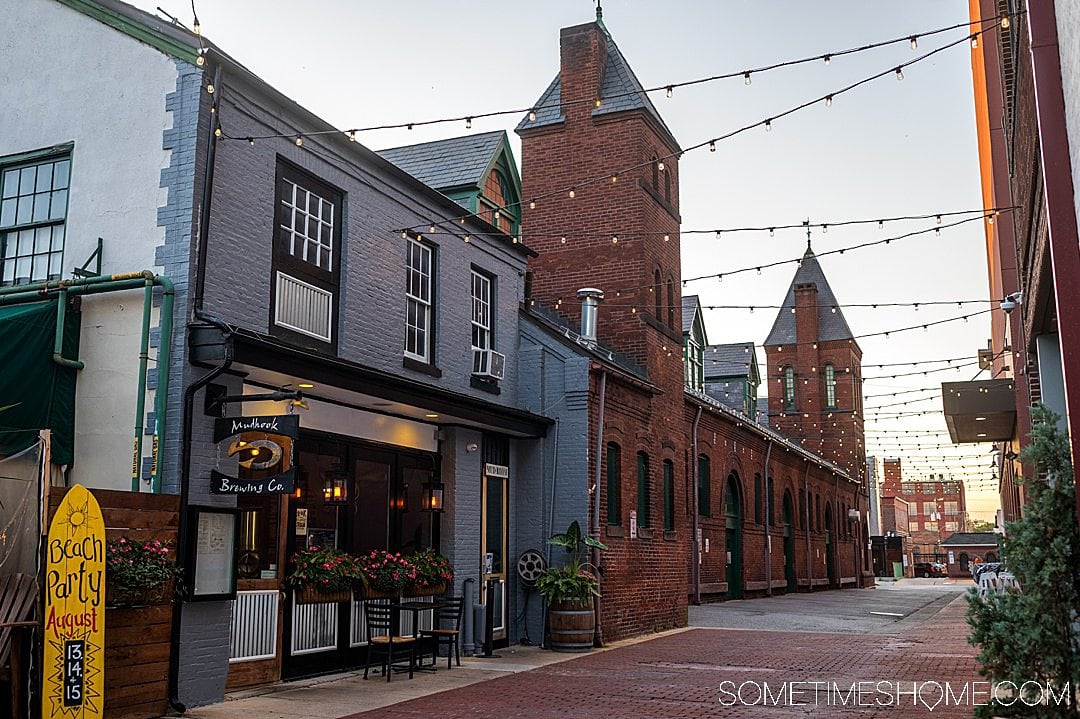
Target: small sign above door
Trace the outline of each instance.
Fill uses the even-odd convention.
[[[283,494],[293,492],[296,472],[293,460],[293,449],[299,434],[299,418],[295,415],[220,418],[215,421],[214,440],[217,446],[217,468],[211,471],[211,494]]]
[[[508,466],[485,463],[485,474],[489,477],[508,478],[509,474],[509,470]]]

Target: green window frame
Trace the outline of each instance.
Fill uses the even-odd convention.
[[[795,397],[795,377],[794,368],[790,365],[784,367],[783,372],[784,406],[786,410],[794,410],[796,406]]]
[[[637,527],[642,528],[649,528],[651,524],[650,480],[648,456],[643,450],[637,453]]]
[[[707,517],[711,516],[710,500],[710,461],[708,455],[702,454],[698,456],[698,512],[699,516]]]
[[[673,462],[667,459],[662,462],[663,484],[664,510],[664,531],[675,531],[675,503],[674,470]]]
[[[63,262],[71,173],[72,145],[36,151],[0,158],[0,286],[11,286],[62,278]]]
[[[754,520],[756,524],[761,524],[763,520],[762,503],[762,480],[760,474],[755,474],[754,483]]]
[[[836,409],[836,384],[835,367],[831,364],[825,365],[825,392],[826,408],[831,409]]]
[[[613,526],[621,526],[621,449],[617,443],[611,442],[607,446],[607,524]]]

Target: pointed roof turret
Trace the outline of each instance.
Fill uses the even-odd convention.
[[[604,36],[606,47],[606,60],[602,75],[602,86],[597,89],[601,105],[591,112],[594,117],[635,110],[642,110],[656,126],[663,139],[668,143],[674,153],[680,153],[681,149],[670,130],[665,123],[602,21],[602,9],[598,6],[596,24]],[[562,110],[562,88],[561,74],[556,76],[535,104],[535,119],[530,119],[531,111],[517,124],[516,131],[520,132],[565,122]],[[579,101],[583,98],[567,98]]]
[[[795,290],[798,285],[813,284],[817,287],[818,309],[818,341],[853,339],[853,334],[849,327],[808,239],[808,246],[803,256],[798,270],[793,278],[779,312],[765,342],[767,346],[792,344],[796,343],[796,315],[791,311],[796,305]]]

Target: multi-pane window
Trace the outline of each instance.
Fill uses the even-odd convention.
[[[948,516],[954,516],[958,514],[958,501],[944,501],[944,514]]]
[[[411,238],[407,241],[406,254],[407,258],[406,275],[406,321],[405,356],[427,363],[432,361],[432,321],[433,305],[432,286],[433,248],[419,241]]]
[[[664,460],[663,465],[663,485],[664,507],[664,529],[672,532],[675,528],[675,502],[674,469],[673,464],[671,460]]]
[[[836,382],[835,369],[832,364],[825,365],[825,393],[826,407],[832,409],[836,407]]]
[[[923,502],[922,505],[923,515],[928,517],[933,515],[935,508],[935,504],[932,502]]]
[[[70,172],[70,156],[65,154],[19,165],[15,164],[5,167],[0,162],[0,284],[7,286],[60,278],[62,271],[62,265]]]
[[[312,338],[332,346],[336,344],[334,329],[337,311],[344,197],[342,192],[309,173],[283,162],[278,163],[277,173],[271,291],[271,331],[292,343],[297,343],[323,351],[328,348],[321,344],[311,345]]]
[[[958,521],[945,521],[945,530],[949,532],[954,532],[958,531],[959,525]]]
[[[327,271],[332,271],[334,247],[335,209],[334,203],[285,177],[282,190],[282,224],[280,229],[285,251],[291,256]]]
[[[637,457],[637,526],[647,528],[651,525],[650,496],[650,484],[648,460],[648,455],[644,452],[638,452]]]
[[[784,405],[786,410],[791,410],[795,409],[795,378],[794,369],[791,365],[784,367],[783,374],[784,400]]]
[[[908,524],[909,528],[909,532],[919,531],[920,527],[918,520],[909,520]]]
[[[684,351],[685,359],[686,384],[691,389],[699,392],[704,390],[704,351],[702,346],[695,341],[692,332],[687,338]]]
[[[707,455],[703,454],[698,457],[698,514],[701,516],[711,516],[710,501],[711,497],[710,486],[710,461]]]
[[[487,366],[482,355],[483,350],[492,349],[492,327],[491,318],[492,296],[492,281],[490,277],[473,269],[471,276],[472,315],[471,326],[472,330],[473,372],[478,372]]]
[[[608,443],[607,451],[607,525],[621,525],[621,454],[619,445],[615,443]]]

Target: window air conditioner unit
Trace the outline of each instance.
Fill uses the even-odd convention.
[[[473,374],[482,378],[494,380],[503,380],[505,373],[505,355],[490,349],[474,349],[474,367]]]

